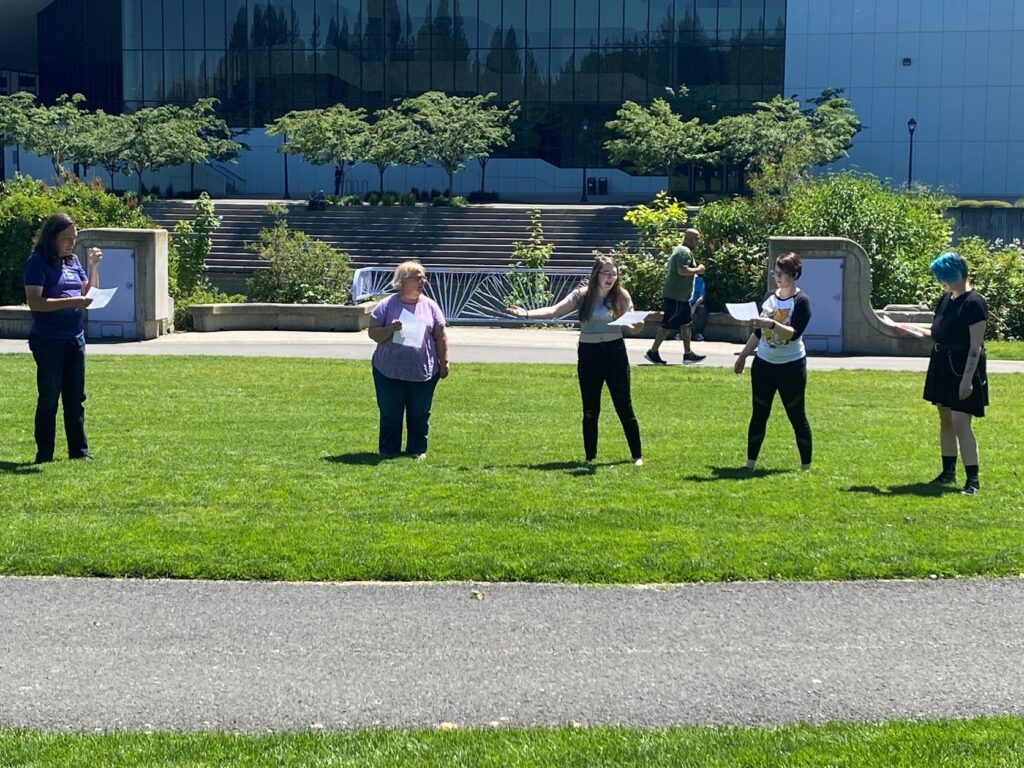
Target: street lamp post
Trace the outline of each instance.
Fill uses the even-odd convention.
[[[587,184],[587,171],[585,155],[587,132],[589,128],[589,124],[588,119],[584,118],[581,125],[582,136],[581,141],[582,150],[581,155],[583,159],[582,191],[581,202],[588,203]]]
[[[909,148],[908,171],[907,189],[910,190],[912,186],[913,168],[913,145],[914,135],[917,125],[916,119],[912,117],[908,121],[907,125],[909,136]]]

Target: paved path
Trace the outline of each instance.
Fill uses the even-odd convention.
[[[221,355],[369,359],[375,346],[365,333],[257,331],[224,331],[212,333],[194,333],[172,334],[149,341],[112,343],[90,342],[89,355],[123,354],[132,355]],[[564,329],[480,328],[457,326],[450,329],[450,354],[453,363],[477,362],[575,363],[578,331]],[[927,358],[848,356],[810,357],[808,366],[813,370],[844,369],[873,369],[923,371],[927,368]],[[741,345],[721,342],[696,342],[693,348],[709,357],[699,365],[731,367]],[[647,365],[642,353],[650,347],[650,340],[630,338],[626,341],[631,363]],[[1024,361],[989,361],[988,370],[995,373],[1024,373]],[[662,348],[663,357],[671,363],[681,363],[682,343],[668,340]],[[0,340],[0,353],[28,352],[25,340]]]
[[[1024,580],[827,583],[762,583],[625,588],[506,584],[304,584],[0,578],[0,726],[65,730],[302,730],[311,728],[466,726],[550,726],[570,723],[645,726],[887,720],[893,718],[954,718],[1024,712]]]

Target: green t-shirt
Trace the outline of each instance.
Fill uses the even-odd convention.
[[[693,290],[694,276],[684,276],[679,274],[678,270],[683,267],[692,267],[696,266],[692,252],[687,246],[677,246],[673,251],[672,255],[668,261],[666,278],[663,289],[663,296],[679,301],[689,301]]]

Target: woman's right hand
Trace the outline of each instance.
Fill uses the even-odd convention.
[[[506,312],[511,315],[518,318],[526,318],[526,310],[525,310],[517,305],[511,305],[506,308]]]
[[[734,373],[738,375],[743,373],[745,368],[746,360],[746,356],[741,354],[737,358],[735,362],[733,367]]]
[[[392,333],[393,334],[401,330],[402,328],[402,324],[400,320],[394,319],[388,326]]]
[[[91,298],[82,296],[80,297],[74,297],[70,298],[71,307],[75,309],[85,309],[89,307],[94,300]]]

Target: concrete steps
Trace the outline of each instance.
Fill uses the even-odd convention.
[[[472,206],[468,208],[331,206],[325,211],[309,212],[305,204],[288,206],[287,224],[348,253],[354,267],[383,265],[392,266],[405,259],[419,259],[429,267],[471,267],[500,268],[509,266],[513,242],[529,240],[530,206]],[[606,250],[623,241],[634,242],[635,230],[622,219],[627,207],[543,207],[541,217],[545,239],[556,247],[548,265],[554,268],[576,268],[590,264],[594,250]],[[257,240],[260,229],[272,227],[276,219],[266,212],[266,203],[221,203],[217,204],[217,214],[222,217],[222,226],[217,230],[206,270],[212,282],[229,290],[240,290],[246,278],[262,266],[258,256],[245,246]],[[193,218],[191,201],[157,201],[145,205],[145,213],[170,231],[178,220]]]

